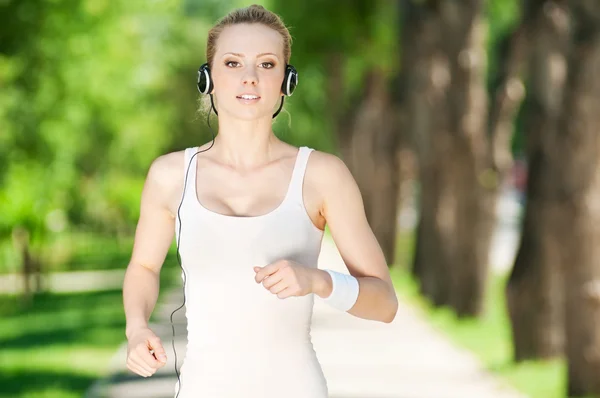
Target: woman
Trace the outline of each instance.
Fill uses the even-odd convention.
[[[296,148],[278,139],[272,131],[272,120],[280,108],[284,95],[290,95],[294,85],[294,69],[287,66],[291,55],[289,33],[279,17],[260,6],[254,5],[233,11],[210,30],[207,47],[207,64],[200,70],[199,89],[209,94],[219,121],[218,135],[211,143],[158,157],[150,167],[142,194],[140,214],[132,255],[126,274],[123,288],[128,344],[127,368],[140,375],[149,377],[167,361],[162,341],[148,327],[148,321],[157,300],[159,273],[169,247],[175,234],[182,262],[188,334],[188,347],[175,390],[178,397],[244,398],[324,398],[328,396],[327,384],[313,348],[310,336],[310,324],[315,295],[335,308],[361,318],[391,323],[396,313],[397,301],[383,254],[367,222],[359,189],[345,164],[335,156],[306,147]],[[326,223],[351,275],[318,269],[317,262]]]

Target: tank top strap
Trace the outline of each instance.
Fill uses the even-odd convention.
[[[299,150],[290,183],[288,195],[292,201],[302,203],[303,201],[302,195],[302,191],[305,173],[310,153],[315,149],[304,146],[299,148]]]

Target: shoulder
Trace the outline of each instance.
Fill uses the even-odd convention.
[[[161,185],[165,188],[174,184],[178,180],[177,176],[183,176],[184,170],[184,155],[185,151],[183,150],[160,155],[151,162],[148,172],[148,178],[150,178]]]
[[[184,171],[184,150],[180,150],[160,155],[153,160],[150,165],[147,174],[143,196],[153,196],[153,201],[158,202],[172,213],[172,206],[173,200],[177,198],[183,187]]]
[[[313,188],[318,193],[322,211],[324,212],[328,203],[332,204],[345,199],[358,198],[360,201],[360,192],[356,182],[350,170],[342,159],[334,154],[313,150],[307,163],[306,178],[308,182]]]
[[[316,150],[313,150],[309,158],[307,165],[307,174],[310,174],[313,181],[320,186],[327,187],[347,183],[353,181],[355,181],[349,169],[343,160],[336,155],[329,153]]]

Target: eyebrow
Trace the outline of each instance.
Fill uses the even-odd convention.
[[[246,57],[243,55],[245,54],[231,52],[227,52],[229,53],[225,53],[223,56],[228,55],[232,55],[242,58]],[[261,57],[267,55],[271,55],[276,57],[277,58],[278,58],[276,54],[267,52],[268,53],[261,53],[257,55],[257,57]]]

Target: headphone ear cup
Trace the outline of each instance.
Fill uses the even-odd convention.
[[[212,91],[214,86],[211,78],[210,71],[207,62],[206,64],[201,65],[198,71],[197,84],[198,91],[202,94],[210,94]]]
[[[281,90],[283,94],[287,96],[291,96],[295,89],[298,84],[298,74],[295,68],[291,65],[287,65],[283,81]]]

